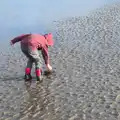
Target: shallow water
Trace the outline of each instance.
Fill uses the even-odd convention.
[[[2,62],[0,65],[1,70],[0,71],[0,89],[1,87],[0,96],[0,120],[19,120],[17,119],[24,120],[118,120],[120,117],[120,81],[119,83],[120,75],[120,49],[119,45],[120,33],[119,21],[120,17],[120,5],[118,4],[101,9],[86,17],[73,18],[65,21],[59,21],[56,27],[55,40],[57,41],[54,47],[50,49],[50,53],[51,63],[53,67],[54,73],[48,76],[44,76],[44,79],[42,83],[36,83],[35,79],[30,83],[25,83],[23,79],[24,69],[26,63],[26,59],[22,53],[15,46],[14,51],[11,52],[11,47],[8,53],[5,52],[1,53],[0,58],[2,58]],[[34,75],[34,68],[31,74]],[[45,69],[45,66],[42,67]]]
[[[0,25],[2,30],[0,33],[0,46],[1,44],[0,50],[0,52],[2,47],[5,51],[4,47],[5,48],[7,48],[8,47],[4,44],[9,44],[8,41],[18,35],[25,33],[39,33],[43,34],[44,33],[51,32],[51,27],[53,27],[55,21],[70,18],[68,17],[81,16],[87,15],[90,12],[98,8],[100,8],[107,4],[112,4],[116,2],[119,2],[119,0],[94,0],[90,1],[86,0],[82,1],[83,0],[75,0],[77,1],[71,0],[57,0],[59,1],[54,0],[50,1],[44,0],[28,1],[30,0],[22,1],[11,0],[13,1],[5,0],[3,0],[5,1],[0,1],[0,8],[1,8],[0,12],[0,16],[2,16],[0,19]],[[21,7],[22,5],[22,9]],[[47,6],[47,10],[46,8]],[[6,23],[5,21],[6,19]]]

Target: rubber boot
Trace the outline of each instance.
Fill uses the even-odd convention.
[[[40,69],[36,69],[35,74],[36,72],[36,77],[37,81],[42,81],[43,77],[42,76],[42,70]]]
[[[31,72],[31,68],[26,68],[25,71],[25,75],[24,79],[27,81],[32,79]]]

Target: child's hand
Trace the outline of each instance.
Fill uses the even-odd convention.
[[[47,67],[48,71],[52,71],[52,66],[49,65],[51,64],[47,64]]]
[[[10,43],[11,47],[13,44],[13,42],[11,40]]]

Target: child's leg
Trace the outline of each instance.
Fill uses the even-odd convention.
[[[25,79],[32,79],[31,72],[33,62],[29,57],[26,68],[25,69]]]
[[[29,58],[27,62],[27,64],[26,68],[28,68],[32,69],[33,62],[34,61]]]
[[[31,58],[29,50],[30,52],[30,50],[27,46],[23,45],[21,45],[21,49],[24,54],[28,59],[27,65],[25,69],[25,79],[28,80],[28,79],[32,79],[31,72],[33,61]]]
[[[35,67],[36,71],[35,69],[36,75],[37,80],[41,80],[42,69],[41,68],[42,64],[42,60],[40,56],[39,57],[39,53],[38,50],[34,50],[36,51],[32,51],[30,54],[32,58],[32,59],[35,63]]]

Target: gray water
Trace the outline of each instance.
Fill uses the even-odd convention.
[[[120,46],[120,7],[120,3],[104,7],[93,12],[87,16],[80,17],[70,18],[66,20],[56,22],[56,26],[54,30],[54,38],[56,42],[55,46],[50,49],[50,54],[51,64],[53,68],[54,72],[48,76],[44,76],[43,82],[37,84],[35,78],[33,79],[32,83],[25,83],[23,79],[24,73],[24,68],[26,64],[26,59],[17,46],[13,48],[8,48],[9,52],[1,52],[0,55],[1,60],[0,67],[0,120],[62,120],[120,120]],[[32,74],[34,77],[34,68]],[[43,66],[44,71],[46,66]]]

